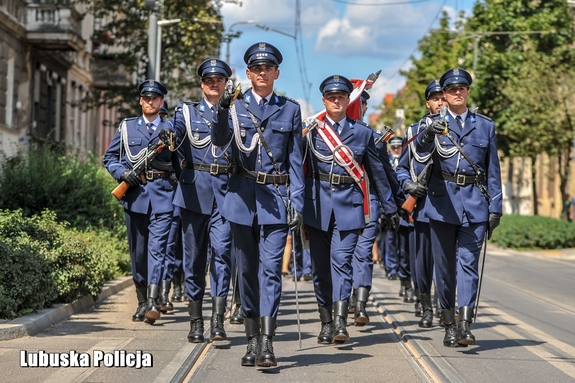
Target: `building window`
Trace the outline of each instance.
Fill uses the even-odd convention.
[[[7,62],[7,78],[6,99],[6,103],[5,122],[6,126],[10,128],[13,127],[13,121],[14,99],[15,65],[15,57],[10,57]]]

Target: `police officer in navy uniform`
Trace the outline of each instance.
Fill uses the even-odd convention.
[[[424,213],[427,196],[427,179],[422,179],[418,177],[425,177],[424,170],[429,163],[426,173],[430,174],[430,165],[431,153],[421,154],[417,152],[414,140],[418,133],[420,124],[429,124],[431,120],[431,115],[439,113],[443,98],[443,91],[437,79],[430,82],[427,86],[424,93],[427,107],[429,111],[420,122],[412,124],[406,129],[406,148],[401,154],[397,171],[398,178],[405,193],[413,196],[417,201],[412,216],[414,223],[414,238],[411,251],[413,258],[412,267],[414,279],[414,284],[418,290],[421,308],[421,318],[418,325],[423,328],[432,328],[433,316],[433,310],[431,298],[431,290],[433,279],[433,262],[429,229],[429,220]]]
[[[354,313],[354,324],[357,326],[362,326],[369,323],[369,317],[367,313],[366,306],[368,298],[372,285],[373,267],[374,261],[372,255],[372,250],[378,233],[380,229],[379,219],[382,209],[376,191],[375,187],[370,187],[371,221],[367,223],[360,236],[357,243],[352,260],[353,278],[353,290],[350,299],[348,311]],[[397,195],[401,192],[394,169],[389,165],[387,146],[382,136],[382,132],[377,130],[373,130],[377,153],[384,166],[385,171],[393,193]],[[364,90],[360,96],[361,106],[361,114],[363,118],[367,109],[367,101],[371,96]]]
[[[215,341],[227,340],[227,335],[224,328],[224,317],[231,276],[231,229],[228,221],[220,214],[224,201],[228,175],[231,171],[231,151],[228,146],[218,147],[213,145],[211,139],[212,124],[220,97],[224,93],[226,82],[232,74],[231,68],[224,61],[210,57],[199,65],[197,72],[201,79],[203,98],[198,102],[183,102],[178,105],[174,117],[174,127],[180,137],[184,137],[178,150],[182,163],[182,171],[174,198],[174,205],[180,208],[183,242],[184,274],[190,321],[189,342],[195,343],[204,342],[204,325],[202,311],[202,304],[206,286],[205,273],[210,249],[210,289],[212,297],[212,314],[210,324],[210,340]]]
[[[412,286],[412,277],[410,257],[410,239],[413,235],[413,225],[408,221],[402,218],[400,222],[399,230],[395,233],[389,233],[389,240],[395,242],[389,244],[389,248],[393,251],[393,245],[396,245],[397,256],[396,260],[397,270],[397,274],[400,280],[400,287],[399,296],[403,297],[404,302],[411,303],[415,302],[415,297],[414,290]],[[391,155],[390,157],[393,170],[396,171],[399,163],[399,159],[403,150],[403,138],[398,136],[393,136],[389,141],[390,151]]]
[[[253,86],[241,97],[233,102],[233,89],[228,89],[220,101],[218,119],[212,130],[213,143],[219,146],[232,145],[232,161],[236,170],[230,177],[222,212],[225,218],[231,222],[233,246],[237,259],[240,294],[248,346],[241,362],[243,366],[273,367],[277,365],[273,347],[273,341],[281,294],[281,266],[288,230],[297,231],[303,222],[302,214],[303,204],[302,125],[300,107],[294,100],[273,93],[274,82],[280,75],[279,66],[283,59],[279,50],[271,44],[262,42],[251,45],[245,52],[244,60],[247,65],[246,74]]]
[[[417,139],[418,152],[428,153],[435,149],[432,154],[434,168],[428,186],[428,199],[425,205],[425,213],[429,220],[432,250],[436,273],[436,280],[442,319],[447,325],[443,345],[449,347],[473,345],[477,342],[470,330],[476,300],[478,281],[478,264],[485,236],[489,238],[499,223],[502,212],[501,174],[494,125],[488,117],[468,111],[467,104],[472,77],[462,68],[454,68],[445,72],[439,79],[448,109],[446,117],[448,132],[457,146],[444,134],[445,124],[437,114],[431,124],[421,126],[422,132]],[[456,289],[459,308],[459,325],[455,323],[455,305]]]
[[[161,316],[158,301],[165,257],[167,252],[167,244],[172,218],[172,203],[174,188],[171,178],[171,174],[177,166],[177,156],[168,150],[164,150],[145,168],[146,183],[142,181],[141,176],[132,170],[134,164],[145,157],[150,146],[158,142],[160,133],[168,125],[160,120],[159,111],[164,102],[163,98],[167,93],[165,86],[158,81],[146,80],[139,85],[140,100],[143,116],[124,119],[104,155],[103,163],[115,180],[127,182],[130,186],[120,203],[124,208],[131,261],[132,273],[138,300],[138,307],[132,321],[146,321],[152,324]]]
[[[345,147],[341,147],[346,153],[351,154],[359,166],[365,166],[363,177],[369,177],[370,185],[376,192],[379,199],[384,205],[384,212],[391,223],[392,227],[399,224],[396,205],[388,179],[375,147],[373,130],[363,122],[349,119],[346,114],[353,86],[346,77],[335,75],[327,78],[321,83],[319,89],[323,96],[323,103],[326,109],[325,128],[312,129],[306,136],[306,154],[307,174],[305,192],[304,218],[310,242],[314,287],[322,324],[317,343],[342,343],[350,339],[346,326],[349,300],[352,288],[352,260],[358,239],[366,224],[366,217],[364,213],[364,196],[360,186],[344,167],[337,164],[337,159],[320,134],[319,129],[331,129]]]

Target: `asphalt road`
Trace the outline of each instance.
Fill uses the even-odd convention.
[[[320,327],[311,283],[300,281],[298,285],[300,343],[296,307],[295,283],[289,279],[284,279],[284,289],[274,345],[279,367],[268,369],[240,367],[240,360],[245,350],[243,326],[226,324],[229,340],[221,344],[207,343],[196,345],[187,343],[188,319],[185,303],[176,303],[176,311],[165,316],[153,326],[129,321],[136,305],[134,287],[127,288],[92,307],[48,327],[38,334],[0,342],[0,382],[165,382],[186,381],[211,383],[254,381],[279,382],[538,382],[575,382],[575,288],[575,250],[556,252],[514,252],[489,247],[487,255],[477,321],[472,327],[478,345],[465,348],[446,348],[442,346],[443,329],[436,325],[431,329],[417,328],[418,319],[413,314],[413,304],[404,303],[398,295],[399,281],[387,281],[382,269],[376,266],[374,270],[374,285],[368,306],[371,322],[364,327],[355,327],[348,321],[351,341],[343,345],[318,345],[315,338]],[[111,352],[118,350],[147,353],[153,356],[153,367],[135,368],[94,366],[94,359],[88,367],[21,367],[22,350],[33,355],[41,350],[50,353],[86,353],[93,356],[95,351]],[[205,300],[205,317],[207,330],[210,304]]]

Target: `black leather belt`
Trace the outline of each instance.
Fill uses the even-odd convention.
[[[277,174],[270,174],[259,172],[252,171],[242,168],[236,169],[238,174],[249,179],[255,180],[259,184],[286,184],[289,178],[289,174],[275,175]]]
[[[172,175],[170,171],[158,171],[150,170],[145,172],[145,176],[146,180],[151,181],[157,179],[164,178],[168,178]]]
[[[190,164],[184,161],[184,167],[190,169],[208,172],[213,175],[224,174],[229,174],[233,172],[233,166],[231,165],[212,164],[208,164],[194,163]]]
[[[453,175],[447,172],[443,172],[439,169],[434,169],[433,174],[439,178],[452,182],[456,183],[458,185],[474,184],[477,182],[481,182],[484,178],[484,174],[475,175],[467,175],[461,174]]]
[[[325,181],[335,185],[340,184],[350,184],[356,182],[353,178],[349,176],[341,175],[330,173],[310,172],[308,175],[309,178],[318,179],[321,181]]]

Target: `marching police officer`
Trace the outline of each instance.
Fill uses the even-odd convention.
[[[384,205],[384,212],[391,223],[390,226],[397,227],[399,219],[391,188],[382,164],[375,147],[373,130],[361,121],[351,120],[346,115],[346,109],[350,101],[349,97],[353,87],[348,79],[339,75],[327,77],[319,86],[326,112],[321,125],[307,133],[307,173],[305,193],[304,218],[310,240],[310,251],[314,273],[313,282],[322,325],[318,338],[318,343],[342,343],[350,339],[346,326],[349,300],[352,288],[352,258],[361,231],[370,220],[364,209],[364,198],[369,205],[369,191],[364,195],[361,184],[368,175],[372,186]],[[361,170],[363,164],[366,174]]]
[[[414,222],[414,238],[411,251],[414,255],[412,265],[415,286],[419,292],[419,296],[422,312],[418,327],[427,328],[432,327],[433,317],[433,310],[431,300],[431,289],[433,278],[433,262],[429,230],[429,220],[424,213],[424,209],[427,197],[427,179],[430,175],[432,162],[430,153],[423,155],[417,152],[414,140],[418,133],[420,124],[430,123],[431,119],[430,115],[439,113],[443,98],[443,92],[438,80],[433,80],[427,86],[424,93],[426,100],[426,106],[430,112],[423,117],[423,122],[411,124],[406,130],[406,148],[401,154],[397,171],[398,178],[405,193],[410,195],[417,200],[412,215]]]
[[[232,74],[231,68],[223,61],[213,57],[202,62],[199,66],[197,72],[201,79],[203,98],[198,102],[183,102],[178,105],[174,117],[174,125],[179,137],[185,137],[178,151],[182,160],[182,171],[174,198],[174,205],[180,208],[183,242],[184,274],[190,321],[189,342],[199,343],[204,341],[204,325],[202,311],[202,305],[206,284],[205,274],[208,257],[209,246],[211,247],[210,288],[212,299],[212,314],[210,324],[210,340],[215,341],[227,340],[227,335],[224,328],[224,317],[231,276],[231,229],[228,221],[221,214],[230,167],[231,150],[213,145],[211,139],[212,124],[217,108],[217,104],[225,89],[226,82]]]
[[[483,243],[499,224],[502,211],[501,175],[494,126],[490,118],[468,111],[467,104],[472,77],[462,68],[453,68],[445,72],[439,79],[448,109],[444,120],[436,115],[430,124],[421,126],[422,131],[417,140],[418,152],[428,153],[435,149],[432,154],[434,167],[428,186],[428,199],[425,206],[426,215],[429,219],[432,252],[436,271],[436,281],[442,318],[447,326],[443,344],[448,347],[473,345],[477,342],[470,330],[476,300],[478,281],[478,264]],[[455,304],[456,288],[459,307],[459,325],[455,324]]]
[[[131,168],[139,161],[145,158],[151,145],[158,143],[160,134],[166,123],[162,122],[159,113],[167,91],[164,85],[157,81],[149,79],[139,84],[140,102],[143,114],[138,117],[124,119],[104,155],[103,162],[110,174],[118,181],[125,181],[130,187],[120,202],[124,209],[130,253],[133,278],[138,300],[138,307],[132,321],[146,321],[152,325],[161,316],[158,304],[160,289],[159,285],[162,275],[172,217],[172,201],[174,189],[171,178],[172,172],[177,165],[177,156],[168,150],[164,150],[152,161],[147,166],[144,173],[145,181]]]
[[[231,222],[233,246],[237,259],[241,302],[248,345],[241,362],[242,366],[255,366],[269,367],[277,365],[273,347],[273,339],[281,294],[281,266],[288,230],[298,230],[302,223],[303,198],[302,131],[300,104],[288,98],[273,93],[274,82],[280,75],[279,66],[284,58],[276,47],[268,43],[262,42],[252,45],[245,51],[244,60],[247,65],[246,75],[250,79],[252,88],[246,91],[243,97],[234,101],[233,90],[228,90],[221,99],[217,120],[212,131],[213,144],[220,146],[231,145],[235,171],[230,177],[222,212],[225,218]]]
[[[396,244],[397,256],[396,260],[397,270],[397,274],[400,280],[400,287],[399,296],[403,297],[405,302],[413,303],[415,299],[414,294],[414,290],[412,286],[412,277],[410,259],[410,239],[413,234],[413,225],[409,222],[402,218],[400,222],[399,230],[395,233],[391,232],[387,234],[390,242],[389,247],[391,252]],[[399,159],[403,150],[403,137],[395,136],[389,140],[390,152],[390,160],[394,171],[396,171],[399,163]]]
[[[375,188],[370,187],[369,194],[371,218],[363,230],[357,242],[352,259],[353,281],[353,289],[349,305],[349,313],[354,312],[354,324],[357,326],[362,326],[369,323],[369,317],[366,310],[366,305],[372,284],[373,268],[373,264],[372,249],[380,228],[379,221],[379,217],[382,211],[381,205]],[[387,145],[383,138],[381,131],[374,130],[374,140],[379,158],[383,165],[393,193],[396,197],[401,192],[394,169],[390,165],[388,159]],[[367,109],[367,101],[371,96],[364,90],[360,96],[361,106],[361,116],[364,117]]]

